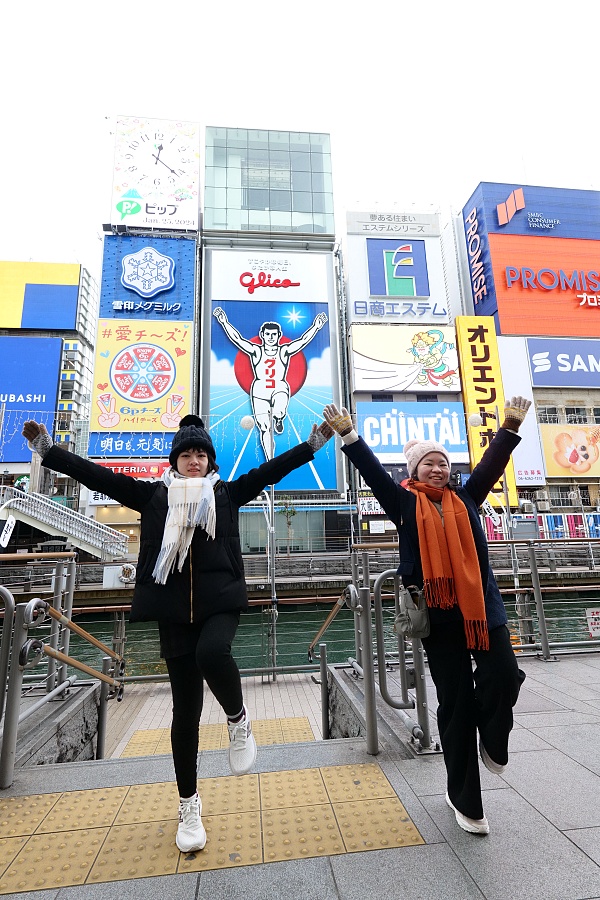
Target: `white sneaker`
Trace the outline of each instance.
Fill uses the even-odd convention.
[[[234,775],[242,775],[248,773],[256,760],[257,752],[256,742],[253,735],[247,710],[244,706],[244,714],[241,721],[233,723],[228,721],[227,725],[230,739],[229,756],[229,762],[231,770]]]
[[[481,819],[472,819],[460,813],[452,803],[449,797],[448,793],[446,793],[446,802],[450,808],[454,811],[457,824],[464,830],[469,833],[485,835],[489,834],[489,825],[486,817],[485,816]]]
[[[480,738],[479,741],[479,751],[482,762],[487,769],[494,774],[499,775],[505,771],[506,765],[499,764],[492,760],[492,759],[487,752]]]
[[[206,832],[201,820],[202,803],[197,793],[192,798],[185,800],[180,798],[179,811],[179,823],[176,838],[176,845],[180,851],[186,853],[203,849],[207,839]]]

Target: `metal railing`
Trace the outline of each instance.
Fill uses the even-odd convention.
[[[67,537],[71,544],[103,560],[122,558],[127,554],[127,537],[120,532],[87,517],[61,504],[54,502],[44,495],[25,492],[3,485],[0,489],[0,519],[6,519],[10,515],[51,535]]]
[[[102,758],[104,736],[106,729],[106,702],[109,698],[108,685],[113,691],[113,695],[121,700],[124,683],[113,676],[123,679],[125,662],[121,655],[101,642],[71,620],[72,614],[76,553],[54,554],[53,592],[52,601],[35,598],[28,602],[15,605],[13,595],[4,587],[0,587],[0,594],[5,602],[5,610],[0,657],[1,698],[0,720],[4,711],[3,727],[0,737],[0,788],[10,787],[14,775],[19,725],[35,713],[51,700],[67,698],[70,688],[78,682],[77,675],[67,675],[67,667],[70,666],[102,682],[98,723],[97,758]],[[100,672],[69,655],[69,640],[71,632],[87,641],[105,654]],[[27,680],[25,671],[36,666],[43,657],[47,659],[46,674]],[[50,627],[46,644],[39,638],[30,636],[30,631],[43,625],[49,619]],[[43,693],[37,700],[23,708],[23,699],[31,700],[41,689]]]

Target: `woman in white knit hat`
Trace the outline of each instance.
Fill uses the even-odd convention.
[[[458,825],[469,833],[488,835],[489,825],[483,811],[477,750],[485,767],[499,775],[508,763],[508,742],[513,723],[512,711],[525,675],[518,667],[510,641],[505,608],[489,563],[487,542],[479,518],[479,507],[502,474],[520,438],[517,433],[531,402],[517,395],[506,404],[504,421],[464,487],[454,490],[449,484],[451,464],[445,446],[433,441],[410,440],[404,448],[409,477],[402,487],[395,483],[354,428],[349,412],[332,404],[324,408],[325,421],[343,438],[342,450],[354,464],[399,532],[400,562],[398,571],[404,585],[423,589],[429,612],[431,634],[423,641],[438,700],[438,724],[447,773],[446,803],[453,809]]]

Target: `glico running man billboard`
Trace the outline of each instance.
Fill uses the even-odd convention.
[[[208,250],[205,283],[205,334],[210,335],[210,357],[203,399],[203,409],[209,408],[209,426],[223,477],[228,479],[286,450],[307,438],[313,424],[322,420],[323,405],[332,401],[337,375],[332,370],[332,358],[337,359],[336,328],[333,307],[333,279],[331,255],[324,253],[285,253],[278,251],[233,251]],[[309,465],[290,474],[277,489],[311,490],[336,488],[336,464],[333,446],[327,445]],[[242,418],[251,428],[245,431],[241,425]]]
[[[499,333],[600,337],[600,264],[600,192],[569,190],[518,185],[481,183],[463,209],[463,222],[471,290],[476,315],[494,316]]]

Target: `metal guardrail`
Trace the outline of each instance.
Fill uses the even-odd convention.
[[[55,554],[54,571],[52,579],[53,595],[51,602],[37,598],[15,605],[11,592],[0,586],[0,595],[5,599],[5,611],[0,658],[1,697],[4,714],[0,754],[0,788],[9,788],[13,781],[19,725],[51,700],[66,697],[77,680],[75,675],[67,676],[67,665],[102,681],[102,686],[98,725],[97,758],[103,757],[103,736],[106,730],[106,701],[109,696],[105,685],[112,686],[118,699],[122,698],[123,682],[114,678],[112,673],[118,668],[118,675],[123,676],[125,663],[123,657],[71,621],[75,575],[75,553]],[[106,654],[101,673],[69,655],[69,637],[72,631]],[[45,676],[34,680],[26,685],[26,696],[37,688],[45,688],[45,694],[25,709],[21,710],[26,670],[36,665],[44,655],[49,659]],[[50,618],[51,625],[48,643],[29,636],[30,629],[34,629],[45,621],[46,617]]]

